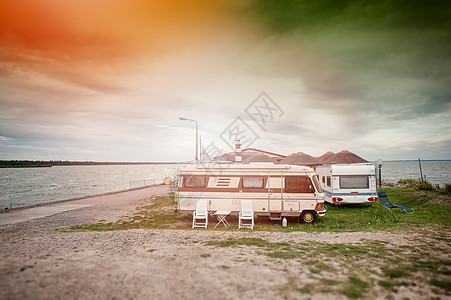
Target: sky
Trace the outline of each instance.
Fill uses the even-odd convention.
[[[328,151],[349,150],[368,160],[427,159],[451,159],[451,5],[449,1],[385,0],[378,1],[364,0],[346,1],[324,0],[307,1],[255,0],[153,0],[86,0],[70,1],[48,0],[0,0],[0,160],[184,161],[193,160],[195,155],[195,122],[178,118],[197,120],[199,136],[207,157],[231,151],[235,138],[241,138],[243,148],[251,147],[286,155],[300,151],[318,157]]]

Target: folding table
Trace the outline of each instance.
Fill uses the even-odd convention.
[[[214,227],[215,228],[221,223],[225,225],[225,226],[227,229],[230,225],[226,219],[226,217],[232,212],[230,211],[217,211],[213,214],[217,216],[218,222]]]

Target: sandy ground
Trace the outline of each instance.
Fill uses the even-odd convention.
[[[283,260],[260,255],[255,247],[219,247],[206,245],[207,241],[246,237],[261,238],[271,242],[292,241],[309,241],[333,243],[357,243],[363,239],[389,242],[395,245],[407,245],[416,237],[411,234],[382,232],[362,233],[331,233],[232,231],[196,230],[161,230],[157,229],[93,232],[62,231],[57,229],[80,224],[93,223],[103,220],[113,221],[124,215],[134,211],[136,207],[149,204],[151,194],[165,194],[165,189],[155,187],[77,200],[69,203],[91,205],[82,208],[61,213],[55,215],[14,224],[0,226],[0,299],[176,299],[233,299],[240,298],[263,299],[331,299],[347,299],[341,293],[307,293],[294,289],[289,286],[309,282],[313,276],[299,260]],[[430,299],[431,295],[420,283],[416,286],[402,287],[395,293],[376,288],[369,298],[378,299]]]

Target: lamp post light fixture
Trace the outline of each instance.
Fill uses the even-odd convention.
[[[197,164],[199,160],[198,159],[198,139],[199,141],[198,136],[198,122],[196,120],[185,118],[179,117],[179,120],[185,121],[189,121],[197,123],[196,124],[196,139],[195,160]]]

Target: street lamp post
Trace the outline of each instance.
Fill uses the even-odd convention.
[[[376,163],[378,167],[379,177],[379,189],[381,186],[381,168],[383,164],[383,160],[382,159],[378,159]]]
[[[196,145],[195,160],[197,164],[198,162],[198,122],[196,120],[185,118],[179,117],[179,120],[195,122],[196,126]]]

